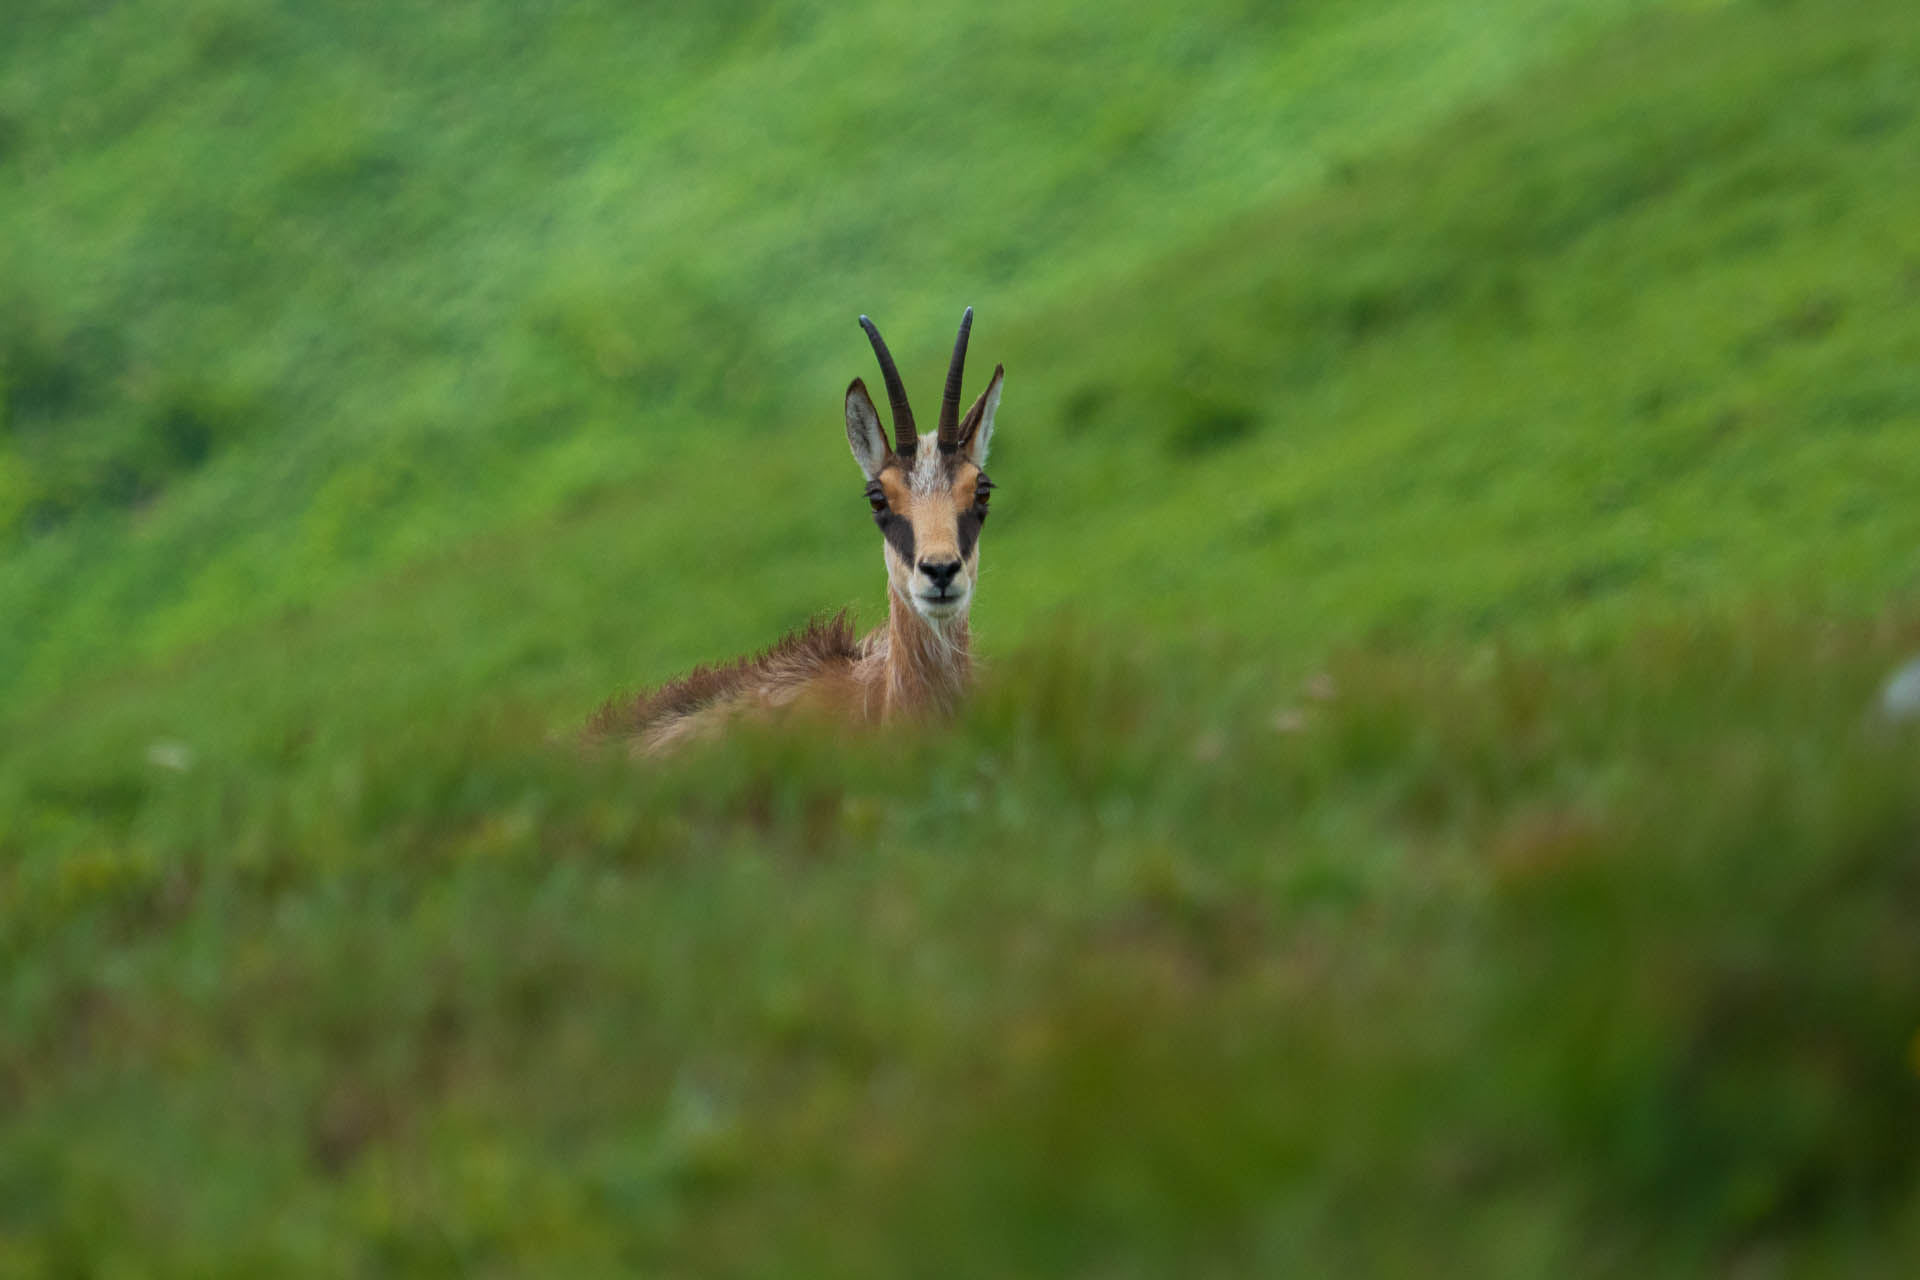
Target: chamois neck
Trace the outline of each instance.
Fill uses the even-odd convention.
[[[948,712],[956,706],[970,679],[970,629],[965,613],[937,626],[923,618],[890,587],[886,679],[886,715],[923,711]]]

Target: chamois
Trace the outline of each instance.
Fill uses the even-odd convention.
[[[950,711],[965,691],[971,671],[968,613],[978,575],[979,536],[987,516],[992,485],[983,470],[1004,379],[1001,365],[963,417],[959,410],[973,311],[966,308],[954,344],[936,431],[919,436],[900,374],[876,326],[865,314],[859,318],[879,363],[891,407],[895,435],[890,445],[863,380],[855,377],[844,396],[847,441],[866,482],[865,494],[881,536],[888,581],[888,621],[863,637],[856,637],[848,611],[816,618],[757,656],[705,667],[643,694],[610,700],[590,721],[589,738],[622,742],[647,755],[716,729],[737,713],[805,707],[857,722],[882,722],[907,715]]]

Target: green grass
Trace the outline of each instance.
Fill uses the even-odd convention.
[[[33,630],[0,632],[0,699],[45,694],[84,672],[165,653],[281,607],[303,606],[459,540],[595,496],[629,495],[720,462],[728,441],[779,442],[780,471],[752,478],[758,494],[808,478],[806,528],[826,527],[841,389],[870,360],[853,317],[877,315],[924,387],[964,303],[980,307],[983,348],[999,345],[1029,406],[1048,375],[1015,326],[1288,193],[1310,188],[1341,159],[1417,129],[1643,2],[1506,0],[1471,14],[1400,0],[1351,13],[1339,6],[1006,4],[903,19],[880,6],[713,6],[671,19],[623,4],[531,16],[499,3],[436,18],[440,7],[287,6],[135,3],[92,25],[59,6],[25,9],[0,60],[1,175],[32,195],[0,206],[0,380],[8,387],[0,534],[18,545],[0,566],[0,610],[37,619]]]
[[[957,726],[883,738],[754,734],[652,771],[540,747],[537,718],[477,706],[371,741],[204,755],[188,776],[51,750],[13,774],[13,804],[86,806],[95,842],[60,851],[10,850],[6,916],[8,1119],[0,1175],[13,1264],[207,1271],[896,1272],[928,1261],[954,1272],[1353,1270],[1551,1273],[1781,1264],[1884,1272],[1916,1240],[1915,1075],[1920,739],[1865,732],[1858,713],[1891,657],[1920,641],[1912,619],[1874,632],[1753,617],[1647,635],[1583,665],[1533,654],[1354,652],[1304,689],[1240,654],[1196,664],[1107,657],[1086,635],[1063,635],[1008,657]]]
[[[782,5],[570,10],[197,4],[17,7],[1,73],[0,284],[0,1274],[979,1274],[1898,1274],[1920,1247],[1919,737],[1866,722],[1876,684],[1919,643],[1920,31],[1899,2],[1682,4],[1019,6],[916,17]],[[983,687],[955,725],[878,736],[763,729],[649,768],[571,751],[564,739],[608,691],[763,644],[814,610],[880,604],[879,558],[838,422],[839,391],[871,364],[852,316],[878,317],[925,401],[961,304],[976,304],[975,364],[1009,364],[977,628]]]

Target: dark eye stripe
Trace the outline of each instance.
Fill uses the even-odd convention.
[[[987,514],[984,509],[976,507],[958,518],[957,533],[960,555],[963,560],[970,557],[975,547]]]
[[[904,518],[887,511],[876,512],[875,521],[880,528],[885,539],[909,566],[915,563],[915,542],[911,523]]]

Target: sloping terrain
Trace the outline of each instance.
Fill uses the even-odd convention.
[[[0,63],[0,179],[23,195],[0,206],[0,611],[32,622],[0,633],[0,699],[11,701],[339,591],[573,501],[670,485],[749,438],[801,466],[837,441],[837,394],[868,359],[853,316],[877,315],[923,382],[967,302],[998,328],[1157,259],[1282,193],[1308,188],[1344,156],[1413,131],[1636,6],[1633,0],[1505,0],[1467,15],[1400,0],[1349,13],[1340,6],[1003,4],[907,17],[884,5],[715,4],[687,14],[602,2],[532,15],[499,0],[464,7],[142,2],[89,16],[63,4],[13,6]],[[800,501],[812,527],[830,507],[823,466]],[[761,493],[792,486],[791,475],[755,477]]]
[[[1899,1274],[1920,1248],[1919,736],[1867,716],[1877,684],[1920,643],[1920,25],[1896,2],[1548,6],[1513,2],[1456,14],[1415,5],[1207,6],[1186,20],[1037,6],[915,23],[781,5],[531,19],[512,9],[123,5],[82,22],[57,5],[22,10],[36,56],[0,55],[0,163],[31,198],[1,205],[0,430],[0,1273],[1111,1274]],[[610,690],[757,645],[816,609],[879,605],[879,557],[837,420],[838,392],[870,363],[852,315],[879,316],[924,399],[968,300],[978,362],[1010,365],[978,622],[983,688],[957,724],[878,737],[761,730],[645,770],[557,743]]]

